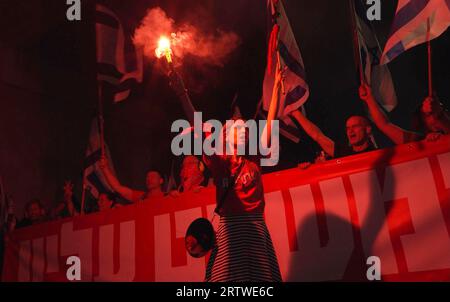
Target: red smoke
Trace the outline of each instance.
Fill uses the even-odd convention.
[[[134,34],[134,42],[136,45],[144,48],[144,54],[149,58],[154,58],[159,38],[162,36],[172,37],[172,49],[174,56],[180,60],[186,55],[192,55],[204,59],[202,63],[217,66],[223,66],[226,62],[227,57],[233,52],[240,43],[240,39],[238,35],[232,32],[227,32],[219,29],[215,30],[214,34],[206,34],[201,30],[190,24],[183,24],[178,26],[173,19],[169,18],[161,8],[157,7],[149,10]]]

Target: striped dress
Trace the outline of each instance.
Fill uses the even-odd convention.
[[[212,251],[207,268],[206,273],[205,281],[210,282],[281,282],[281,276],[276,256],[270,235],[265,224],[264,217],[262,213],[237,216],[222,216],[219,225],[216,237],[216,244]]]

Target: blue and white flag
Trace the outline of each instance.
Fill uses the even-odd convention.
[[[112,84],[114,88],[114,102],[119,102],[125,100],[129,95],[133,86],[137,83],[141,83],[143,79],[143,54],[142,49],[135,48],[130,37],[126,36],[119,18],[109,9],[101,5],[96,4],[96,41],[97,63],[97,79]]]
[[[450,0],[399,0],[390,35],[385,47],[381,61],[382,64],[386,64],[394,59],[403,52],[415,46],[438,37],[447,29],[450,24]]]
[[[388,66],[379,64],[382,54],[382,50],[375,32],[372,25],[365,15],[366,10],[362,0],[355,0],[355,17],[363,71],[364,76],[366,83],[370,85],[375,98],[388,112],[392,111],[397,105],[397,98],[391,74]]]
[[[280,120],[280,133],[293,141],[298,142],[300,137],[300,132],[297,126],[289,116],[293,111],[297,110],[305,103],[309,96],[309,88],[306,79],[305,70],[301,54],[281,0],[268,0],[268,9],[270,16],[269,26],[270,32],[268,43],[268,47],[267,64],[263,86],[262,107],[261,109],[266,112],[269,110],[273,90],[278,58],[282,68],[286,68],[278,110],[276,117]]]
[[[98,199],[100,193],[107,193],[113,194],[115,193],[108,183],[103,174],[101,170],[99,165],[102,153],[101,148],[101,141],[98,120],[98,118],[94,118],[92,122],[88,146],[87,147],[85,160],[84,165],[84,171],[85,189],[96,199]],[[105,142],[105,156],[106,156],[112,172],[115,174],[108,147]]]

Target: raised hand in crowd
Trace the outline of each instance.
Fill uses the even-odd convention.
[[[425,98],[422,104],[421,111],[425,114],[434,114],[438,115],[442,113],[443,109],[441,105],[435,98],[429,96]]]
[[[77,210],[75,208],[73,201],[73,187],[74,187],[73,183],[69,180],[70,181],[66,181],[63,188],[64,194],[64,204],[70,216],[75,216],[79,214]]]
[[[163,197],[163,193],[161,187],[163,183],[163,180],[159,172],[150,169],[147,173],[145,182],[146,186],[146,191],[134,190],[122,185],[117,178],[111,168],[106,157],[102,156],[99,163],[99,166],[108,183],[115,192],[120,194],[124,198],[132,202],[144,201],[150,198],[159,197]]]
[[[50,216],[56,219],[59,218],[64,218],[78,216],[79,214],[78,210],[76,209],[74,205],[73,192],[73,187],[74,187],[73,183],[69,180],[70,181],[65,181],[63,188],[63,198],[62,202],[59,202],[55,208],[51,211]]]
[[[413,141],[416,141],[421,139],[420,135],[414,132],[405,130],[392,123],[391,122],[381,108],[373,95],[370,87],[367,83],[363,83],[359,89],[359,95],[360,99],[366,103],[368,107],[370,115],[371,115],[376,126],[387,136],[396,144],[401,144]]]
[[[443,135],[450,134],[450,115],[444,108],[443,104],[438,101],[437,97],[429,97],[429,96],[425,98],[420,107],[418,119],[425,133],[429,134],[434,133]],[[431,138],[436,138],[441,136],[435,135],[430,135]],[[428,134],[427,138],[428,141]]]
[[[130,201],[133,201],[134,197],[133,192],[133,190],[122,185],[111,170],[108,160],[106,156],[102,156],[99,163],[99,166],[101,170],[107,181],[114,191],[118,193],[124,198]]]
[[[318,127],[307,118],[303,114],[300,110],[297,110],[292,113],[292,115],[298,122],[304,130],[314,141],[320,145],[320,146],[329,156],[334,157],[335,155],[335,142],[330,138],[323,133],[319,127]]]

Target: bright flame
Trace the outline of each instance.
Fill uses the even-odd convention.
[[[162,58],[160,57],[165,56],[168,62],[168,63],[172,63],[172,57],[171,42],[167,37],[163,36],[159,39],[158,44],[158,48],[156,48],[155,53],[157,58]]]

